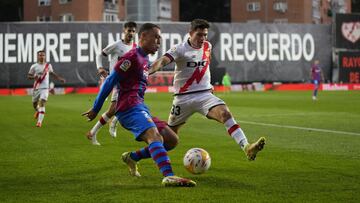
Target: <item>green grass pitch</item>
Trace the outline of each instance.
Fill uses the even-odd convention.
[[[85,134],[96,121],[89,122],[79,115],[91,107],[96,95],[72,95],[50,96],[46,109],[46,114],[42,128],[36,128],[30,96],[0,96],[0,202],[230,202],[360,202],[360,92],[320,92],[318,101],[311,101],[311,91],[304,92],[260,92],[222,93],[216,95],[225,100],[251,142],[262,136],[267,137],[267,144],[254,162],[248,162],[242,151],[227,134],[223,125],[207,119],[195,114],[179,132],[180,142],[177,148],[169,153],[175,174],[196,180],[198,185],[193,188],[165,188],[161,186],[162,177],[152,160],[143,160],[140,164],[141,178],[130,177],[126,167],[120,160],[120,156],[123,152],[140,148],[145,143],[135,142],[131,133],[119,128],[117,139],[112,139],[108,133],[108,125],[97,134],[101,146],[94,146],[85,138]],[[193,147],[201,147],[208,151],[212,159],[212,164],[208,172],[199,176],[190,174],[183,168],[182,159],[186,151]],[[153,114],[166,121],[173,96],[165,93],[147,94],[145,99]],[[325,132],[317,129],[330,130]]]

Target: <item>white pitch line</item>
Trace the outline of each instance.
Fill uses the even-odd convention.
[[[311,128],[295,126],[285,125],[274,124],[264,123],[256,122],[246,121],[238,120],[239,124],[243,123],[255,125],[268,126],[273,127],[286,128],[295,129],[304,130],[308,130],[322,132],[338,134],[355,135],[360,136],[360,133],[350,132],[343,131],[329,130],[325,129]]]

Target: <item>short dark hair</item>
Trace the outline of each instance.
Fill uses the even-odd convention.
[[[157,28],[159,29],[161,28],[157,25],[152,23],[147,23],[143,24],[140,28],[139,33],[138,31],[138,36],[142,36],[140,35],[144,32],[146,32],[153,29],[153,28]]]
[[[37,53],[37,55],[40,53],[45,53],[45,50],[39,50]]]
[[[203,19],[194,19],[191,23],[191,28],[189,28],[193,31],[195,31],[197,29],[202,29],[209,28],[210,26],[209,22]]]
[[[129,28],[132,27],[137,28],[137,24],[136,23],[132,21],[129,21],[125,23],[123,27],[125,28]]]

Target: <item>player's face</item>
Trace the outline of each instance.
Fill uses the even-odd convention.
[[[191,31],[190,32],[190,41],[191,45],[195,47],[196,48],[201,48],[207,38],[208,34],[208,30],[207,28],[203,29],[199,29],[198,27],[198,29]]]
[[[43,52],[39,52],[37,56],[38,60],[38,62],[43,63],[45,60],[45,53]]]
[[[135,27],[127,27],[123,30],[124,34],[124,41],[126,42],[130,42],[134,40],[135,39],[136,29]]]
[[[145,33],[144,34],[144,45],[145,45],[144,49],[148,51],[147,52],[151,54],[155,54],[159,48],[161,43],[161,30],[158,28],[153,28],[153,29]]]

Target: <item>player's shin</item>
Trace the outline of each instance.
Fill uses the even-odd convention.
[[[107,123],[109,119],[106,114],[107,113],[103,113],[99,120],[97,122],[93,127],[91,130],[91,134],[94,135],[96,135],[101,127]]]
[[[244,133],[233,117],[229,119],[228,119],[224,124],[229,134],[236,142],[236,143],[240,145],[241,149],[245,150],[244,149],[245,147],[248,143],[247,139]]]
[[[117,126],[118,120],[116,116],[114,116],[114,117],[110,123],[109,128],[109,132],[110,134],[114,139],[117,135]]]
[[[171,165],[170,160],[165,149],[163,145],[160,141],[155,141],[151,143],[150,143],[148,147],[149,147],[149,151],[152,158],[154,160],[163,176],[167,177],[168,176],[174,176]]]
[[[43,119],[44,119],[45,111],[45,107],[39,107],[38,110],[38,114],[39,112],[38,117],[37,123],[38,121],[38,123],[42,123]]]

